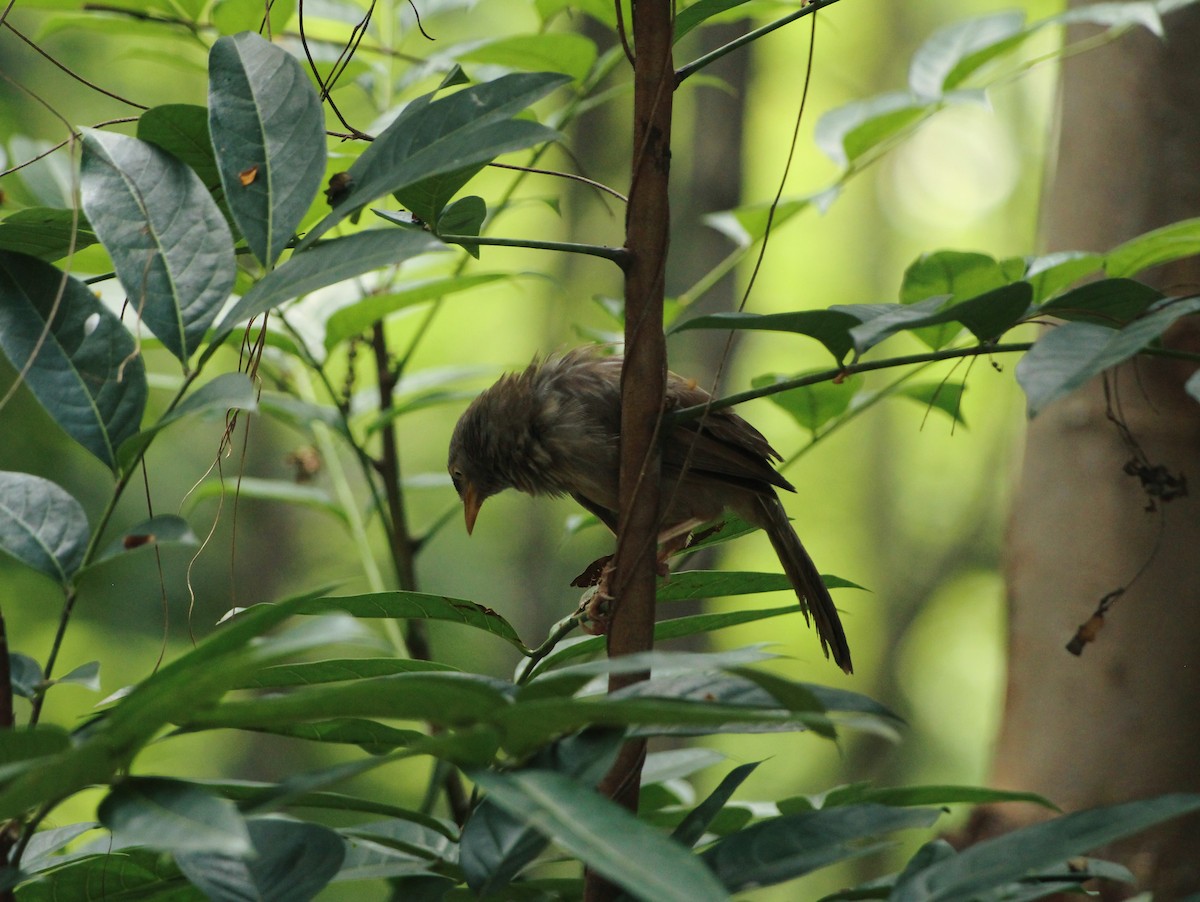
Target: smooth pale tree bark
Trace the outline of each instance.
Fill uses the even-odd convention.
[[[1144,358],[1109,375],[1107,398],[1101,379],[1049,408],[1029,423],[1023,471],[1016,492],[1006,547],[1011,639],[1006,706],[992,771],[995,786],[1040,792],[1069,811],[1177,791],[1200,792],[1200,473],[1200,406],[1182,388],[1195,365]],[[1108,250],[1130,237],[1173,221],[1200,215],[1200,12],[1189,10],[1168,17],[1166,43],[1141,33],[1064,63],[1058,164],[1045,200],[1045,250]],[[1200,822],[1180,821],[1106,852],[1130,867],[1158,899],[1176,899],[1200,890]],[[1139,480],[1123,471],[1136,452],[1109,417],[1110,410],[1124,422],[1149,463],[1192,480],[1193,495],[1153,505]],[[1192,258],[1143,276],[1169,294],[1189,294],[1200,290],[1200,265]],[[980,813],[973,825],[976,836],[993,835],[1045,815],[1035,811],[1001,805]],[[1126,585],[1093,641],[1077,658],[1064,647],[1105,595]],[[1188,321],[1167,336],[1169,346],[1200,350],[1200,327]],[[1111,899],[1131,891],[1107,886]]]

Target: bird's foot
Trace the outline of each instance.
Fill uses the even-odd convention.
[[[614,570],[612,555],[591,565],[600,569],[594,584],[583,595],[576,616],[583,630],[592,635],[603,635],[607,633],[616,599],[609,591],[609,586]]]

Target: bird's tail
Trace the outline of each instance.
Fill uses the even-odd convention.
[[[780,501],[773,495],[759,495],[758,502],[761,522],[782,565],[799,598],[807,621],[810,612],[819,636],[823,652],[848,674],[853,672],[850,651],[836,607],[815,565],[793,528]]]

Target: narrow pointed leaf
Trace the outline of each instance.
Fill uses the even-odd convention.
[[[558,133],[537,123],[512,118],[531,104],[570,80],[566,76],[543,73],[506,75],[494,81],[469,87],[443,98],[431,100],[428,96],[412,103],[369,146],[348,171],[350,189],[329,214],[309,232],[300,246],[307,246],[347,216],[377,198],[437,176],[481,165],[504,153],[525,148],[554,139]]]
[[[715,329],[792,332],[809,336],[821,342],[839,363],[853,349],[854,344],[849,331],[860,324],[861,320],[847,311],[852,308],[802,311],[773,314],[755,314],[726,312],[699,316],[685,321],[672,328],[672,333],[695,329]]]
[[[325,171],[325,133],[321,103],[305,72],[291,55],[250,31],[220,38],[212,47],[209,62],[209,125],[225,196],[233,215],[254,256],[269,269],[280,256],[315,197]]]
[[[98,811],[99,820],[122,843],[177,853],[213,852],[243,858],[253,854],[246,826],[234,803],[211,794],[207,789],[184,781],[155,777],[130,777],[117,784],[100,804]]]
[[[322,243],[302,253],[297,253],[253,286],[223,318],[216,331],[223,337],[238,323],[268,312],[288,300],[385,266],[398,264],[417,255],[446,249],[445,245],[428,233],[388,229],[364,231]]]
[[[1066,293],[1042,305],[1038,310],[1069,321],[1088,322],[1114,329],[1123,327],[1146,311],[1154,303],[1163,299],[1163,294],[1145,284],[1122,278],[1112,278],[1089,283]]]
[[[1148,268],[1200,253],[1200,217],[1175,223],[1140,235],[1113,249],[1104,259],[1105,271],[1111,277],[1130,277]]]
[[[1192,794],[1176,794],[1073,813],[981,842],[951,857],[944,857],[924,869],[905,875],[888,898],[894,902],[937,902],[941,900],[972,898],[978,893],[1018,879],[1029,873],[1054,866],[1098,847],[1138,833],[1161,822],[1200,810],[1200,796]]]
[[[51,481],[25,473],[0,471],[0,549],[27,565],[65,585],[80,565],[89,539],[89,529],[85,512],[73,496]]]
[[[727,775],[713,792],[699,805],[690,812],[672,833],[672,838],[688,847],[695,845],[738,788],[762,762],[749,762],[736,768]]]
[[[173,354],[186,364],[232,289],[236,273],[231,232],[222,214],[198,176],[184,164],[150,143],[122,135],[85,129],[80,201],[95,231],[111,257],[132,309]]]
[[[116,446],[138,430],[147,396],[145,368],[131,335],[120,322],[82,283],[31,257],[0,251],[0,347],[16,370],[27,370],[24,380],[45,409],[64,431],[109,467],[116,469]]]
[[[535,828],[608,879],[639,896],[666,902],[717,902],[729,897],[708,869],[686,849],[610,801],[565,776],[553,772],[530,770],[511,774],[480,772],[472,775],[494,803]]]

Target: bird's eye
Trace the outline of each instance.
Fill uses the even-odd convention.
[[[457,493],[460,495],[462,494],[462,488],[463,476],[462,472],[458,470],[455,470],[451,472],[452,483]]]

